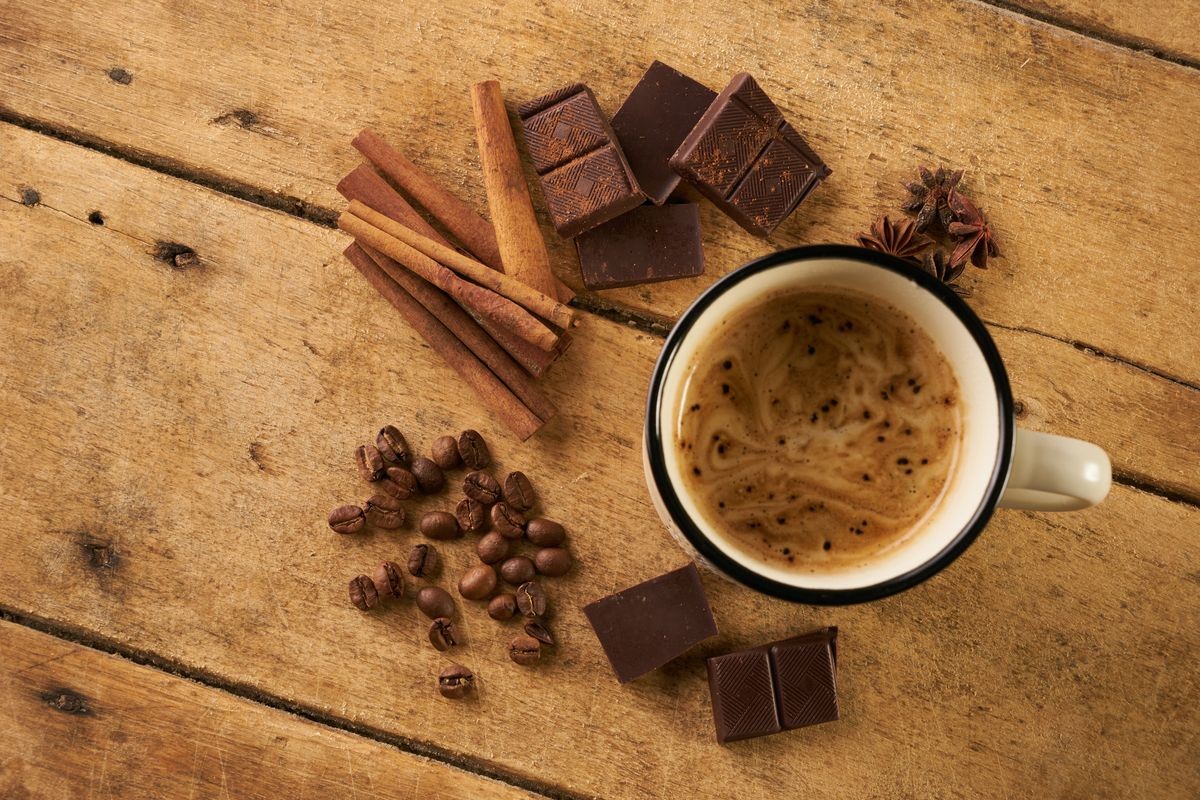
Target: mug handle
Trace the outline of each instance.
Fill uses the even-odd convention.
[[[1070,511],[1094,506],[1103,500],[1110,490],[1112,473],[1109,456],[1097,445],[1077,439],[1017,428],[1013,459],[1008,482],[999,502],[1000,507],[1046,511]]]

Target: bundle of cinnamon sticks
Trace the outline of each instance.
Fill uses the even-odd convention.
[[[548,253],[536,219],[498,82],[490,81],[472,86],[474,116],[492,224],[371,130],[363,129],[351,143],[368,160],[340,180],[337,189],[350,203],[337,225],[356,239],[344,252],[347,258],[516,435],[526,440],[555,414],[555,408],[535,382],[567,348],[574,315],[567,304],[574,294],[551,273]],[[449,235],[442,235],[409,201],[419,204]]]

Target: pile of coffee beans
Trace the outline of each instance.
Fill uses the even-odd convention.
[[[408,519],[403,503],[417,495],[435,495],[447,485],[446,473],[462,467],[469,470],[461,484],[463,496],[453,511],[435,510],[422,514],[416,526],[425,539],[444,542],[460,539],[467,533],[479,534],[474,544],[480,563],[465,570],[457,582],[458,593],[468,601],[487,602],[487,614],[499,623],[518,618],[525,630],[508,644],[509,659],[523,667],[537,664],[545,647],[556,643],[546,623],[550,605],[539,579],[563,576],[572,568],[572,557],[564,545],[566,533],[561,524],[536,515],[537,495],[531,481],[523,472],[513,471],[499,481],[488,469],[493,464],[487,443],[477,431],[467,429],[457,437],[443,436],[434,441],[429,458],[414,456],[404,435],[392,424],[380,429],[374,444],[361,445],[354,453],[358,472],[376,491],[360,505],[340,505],[329,514],[328,526],[338,534],[356,534],[370,527],[390,532],[402,528]],[[415,590],[415,604],[431,621],[427,636],[434,649],[444,652],[460,645],[453,619],[456,605],[449,591],[437,585],[425,585]],[[359,575],[350,581],[349,594],[352,605],[366,612],[386,599],[405,597],[405,582],[400,566],[386,560],[369,575]],[[414,543],[405,565],[410,576],[430,580],[438,574],[441,560],[432,543]],[[446,698],[462,698],[473,688],[475,678],[470,669],[455,663],[441,672],[438,683],[440,693]]]

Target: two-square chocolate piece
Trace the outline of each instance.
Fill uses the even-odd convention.
[[[768,236],[830,172],[795,129],[784,120],[781,112],[749,74],[740,73],[716,98],[670,160],[671,167],[749,232],[761,236]]]
[[[620,683],[627,683],[667,663],[704,639],[718,633],[695,563],[688,565],[596,601],[584,607],[584,611],[604,650]]]
[[[710,657],[707,662],[717,740],[721,743],[756,737],[839,719],[839,711],[836,687],[836,628],[831,627],[798,637],[743,651]]]
[[[521,105],[518,110],[527,150],[535,170],[540,177],[544,198],[554,226],[560,235],[570,238],[610,220],[644,202],[644,197],[611,128],[589,88],[582,84],[574,84]]]

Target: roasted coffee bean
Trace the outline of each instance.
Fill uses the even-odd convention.
[[[328,520],[329,527],[335,532],[341,534],[352,534],[362,530],[366,522],[364,510],[360,506],[354,505],[341,505],[331,511]]]
[[[476,471],[468,474],[464,480],[463,489],[465,495],[486,505],[490,505],[496,502],[501,492],[499,484],[494,477],[484,471]]]
[[[406,516],[400,501],[388,494],[380,492],[371,496],[364,504],[365,515],[368,522],[378,528],[385,530],[394,530],[399,528],[404,524]],[[385,480],[380,482],[380,485],[389,482]]]
[[[358,447],[355,454],[357,467],[364,480],[371,482],[380,480],[385,475],[385,464],[378,448],[374,445],[367,444]]]
[[[552,636],[547,627],[540,620],[531,620],[524,625],[524,630],[526,634],[536,639],[543,644],[548,645],[553,645],[554,641]]]
[[[385,462],[395,465],[407,466],[412,458],[408,443],[402,433],[394,425],[386,425],[378,433],[376,439],[376,446]]]
[[[476,543],[476,550],[480,560],[486,564],[496,564],[507,558],[511,551],[511,542],[496,532],[491,532],[479,538]]]
[[[416,603],[418,607],[428,618],[435,619],[441,617],[453,617],[454,605],[452,597],[445,589],[437,586],[426,586],[419,590],[416,597]]]
[[[419,492],[420,488],[416,478],[409,470],[403,467],[388,467],[386,471],[386,477],[379,482],[379,489],[399,500],[406,500]]]
[[[465,496],[458,504],[455,511],[456,518],[462,530],[469,532],[477,532],[486,529],[488,522],[488,514],[487,507],[477,500]]]
[[[504,621],[510,619],[516,614],[517,608],[515,597],[511,594],[506,593],[495,596],[490,602],[487,611],[488,615],[493,619],[499,621]]]
[[[558,577],[564,575],[571,569],[572,559],[569,552],[565,549],[560,547],[548,547],[538,550],[533,559],[538,573],[550,577]]]
[[[371,577],[379,597],[403,597],[404,587],[403,573],[398,565],[390,561],[383,561],[374,571]]]
[[[458,449],[456,440],[451,436],[442,436],[435,440],[431,449],[432,460],[443,470],[449,470],[460,466],[462,462]]]
[[[428,631],[428,638],[433,647],[440,651],[445,651],[457,644],[453,624],[449,618],[440,617],[433,620]]]
[[[416,479],[421,491],[426,494],[433,494],[441,491],[445,484],[445,477],[440,467],[430,459],[422,457],[417,457],[412,461],[411,470]]]
[[[540,517],[527,520],[525,533],[530,542],[540,547],[552,547],[561,544],[565,539],[565,531],[559,523]]]
[[[440,561],[436,550],[429,544],[420,543],[413,546],[410,551],[407,562],[407,569],[412,576],[420,578],[433,576],[437,573]]]
[[[448,540],[461,537],[462,533],[454,515],[444,511],[431,511],[424,514],[419,523],[419,529],[424,536],[436,540]]]
[[[512,508],[505,502],[501,501],[492,506],[490,513],[490,518],[494,530],[507,538],[518,539],[523,535],[526,521],[523,515],[518,511]]]
[[[457,444],[460,457],[469,469],[476,470],[482,469],[490,464],[490,454],[487,446],[482,436],[476,430],[466,430],[460,434]]]
[[[508,505],[519,512],[526,513],[532,509],[536,501],[536,496],[531,482],[523,472],[513,471],[505,478],[503,484],[503,496]]]
[[[523,666],[529,666],[537,663],[540,658],[541,644],[535,637],[526,634],[517,636],[510,642],[509,649],[510,658],[516,663]]]
[[[497,579],[495,569],[487,564],[478,564],[465,571],[459,580],[458,587],[460,594],[465,598],[471,600],[481,600],[489,597],[496,587]]]
[[[379,602],[379,596],[375,585],[371,578],[365,575],[360,575],[349,581],[349,597],[353,605],[362,611],[366,611],[374,607]]]
[[[502,578],[511,585],[518,586],[532,580],[537,574],[534,561],[524,556],[515,556],[500,563],[499,572]]]
[[[442,669],[438,680],[439,690],[442,696],[451,699],[459,699],[468,694],[474,683],[474,676],[472,670],[460,665],[452,665]]]
[[[519,610],[525,617],[541,617],[545,615],[547,607],[547,601],[545,593],[540,584],[535,581],[529,581],[519,586],[515,594]]]

